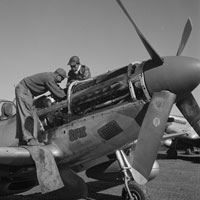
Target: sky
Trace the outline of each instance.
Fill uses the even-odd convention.
[[[141,61],[149,59],[150,57],[132,26],[115,0],[0,0],[0,95],[0,99],[14,100],[14,87],[25,77],[38,73],[48,71],[55,71],[56,68],[61,67],[68,71],[69,67],[67,64],[70,57],[77,54],[81,59],[81,63],[90,67],[92,76],[96,76],[106,72],[112,70],[122,67],[134,61]],[[140,30],[160,56],[167,56],[176,55],[186,21],[190,17],[193,25],[193,29],[190,37],[182,55],[200,59],[200,0],[121,0]],[[200,85],[193,93],[197,100],[200,100]],[[176,108],[172,110],[176,115]]]

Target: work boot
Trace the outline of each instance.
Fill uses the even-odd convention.
[[[36,138],[32,138],[27,141],[27,146],[43,146],[44,144],[45,143],[40,143]]]

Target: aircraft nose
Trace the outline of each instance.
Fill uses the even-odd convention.
[[[178,56],[164,57],[164,62],[162,66],[157,67],[149,69],[148,66],[144,66],[144,72],[145,82],[149,92],[151,95],[155,92],[158,92],[162,90],[167,90],[178,95],[183,94],[185,94],[192,91],[200,82],[200,60],[194,58]]]

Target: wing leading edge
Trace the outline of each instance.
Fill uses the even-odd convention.
[[[0,165],[4,165],[19,166],[30,165],[34,164],[34,162],[29,151],[27,150],[27,146],[22,146],[20,147],[0,147]],[[51,152],[56,160],[59,159],[63,158],[63,153],[55,146],[51,144],[52,145],[47,145],[44,147],[42,148],[45,148]]]

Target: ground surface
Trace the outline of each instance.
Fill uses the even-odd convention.
[[[153,180],[147,184],[147,188],[148,194],[151,200],[200,200],[200,155],[187,156],[180,152],[178,158],[179,159],[167,159],[165,152],[160,152],[158,158],[158,162],[160,166],[160,174]],[[87,183],[89,190],[89,199],[96,200],[121,200],[121,190],[124,185],[118,185],[95,180],[87,178],[83,172],[79,175],[81,175]],[[0,200],[55,200],[59,200],[56,194],[46,195],[42,195],[37,191],[39,191],[37,186],[30,191],[19,195],[15,195],[7,197],[0,197]]]

